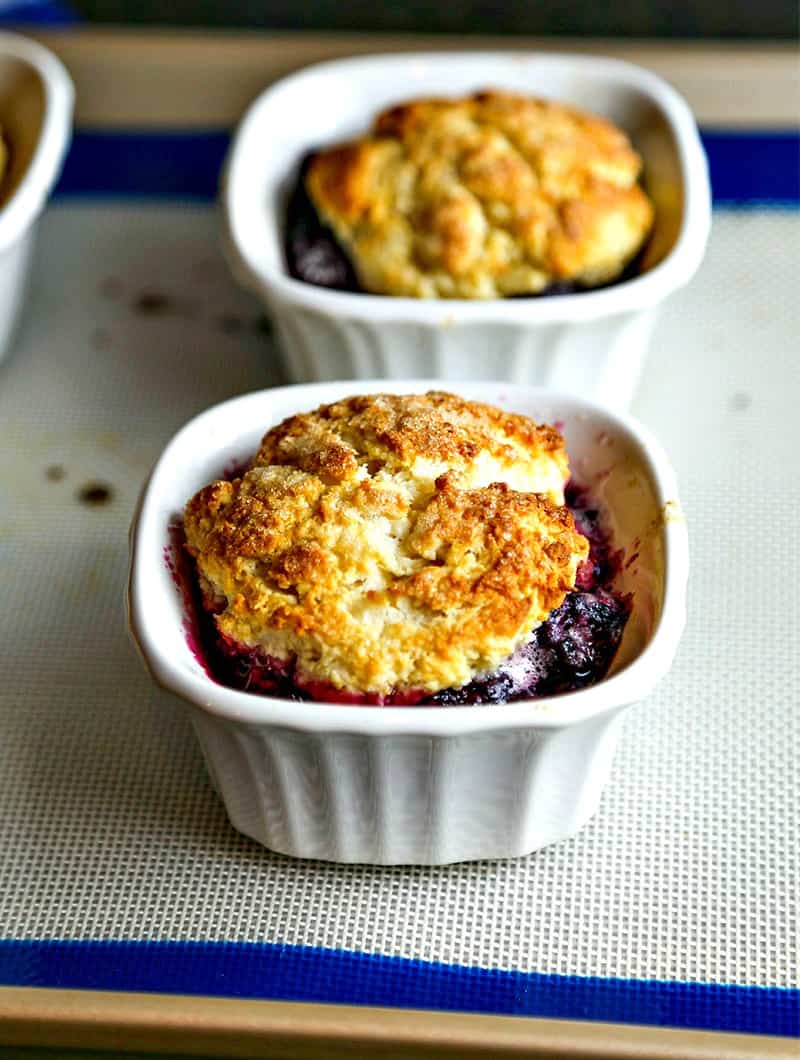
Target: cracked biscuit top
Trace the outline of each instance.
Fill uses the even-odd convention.
[[[277,660],[294,662],[300,681],[326,681],[338,689],[380,694],[459,687],[506,658],[564,600],[589,549],[562,500],[569,467],[560,434],[519,415],[443,393],[356,396],[286,420],[267,432],[249,470],[238,479],[211,483],[190,499],[185,512],[186,545],[195,559],[206,606],[213,611],[219,633],[243,651],[254,649]]]
[[[315,154],[306,173],[306,190],[320,218],[330,226],[349,257],[365,292],[412,297],[492,298],[539,293],[552,284],[570,282],[591,288],[615,279],[641,247],[654,219],[652,204],[637,182],[643,164],[624,133],[605,119],[554,102],[494,90],[459,99],[417,100],[383,111],[365,137]]]

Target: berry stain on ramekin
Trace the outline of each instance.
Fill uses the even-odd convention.
[[[182,626],[186,642],[192,655],[210,679],[216,681],[216,676],[212,666],[209,651],[210,642],[203,622],[204,614],[192,562],[185,548],[185,537],[182,523],[178,518],[168,525],[168,544],[164,548],[164,560],[179,597],[183,617]]]

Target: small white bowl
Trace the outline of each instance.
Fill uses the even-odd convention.
[[[523,855],[574,833],[593,815],[609,773],[624,708],[646,696],[670,666],[684,626],[688,557],[687,534],[673,473],[659,444],[637,423],[576,398],[508,384],[455,384],[452,391],[562,425],[575,477],[589,486],[614,523],[614,540],[629,556],[618,587],[633,594],[633,609],[610,675],[594,687],[560,696],[499,706],[433,707],[375,707],[296,702],[234,690],[213,682],[191,647],[185,599],[166,561],[171,545],[169,528],[195,491],[254,453],[265,430],[285,417],[358,391],[421,392],[430,388],[433,381],[368,381],[295,386],[253,393],[214,407],[191,421],[170,441],[146,485],[132,529],[128,607],[131,631],[155,680],[186,703],[212,779],[236,828],[272,849],[293,856],[346,862],[434,864]]]
[[[231,149],[222,188],[228,256],[239,280],[262,298],[277,326],[290,379],[301,380],[372,377],[506,380],[563,389],[618,408],[626,408],[638,382],[658,303],[690,280],[702,260],[710,225],[710,193],[706,161],[692,114],[683,99],[660,78],[636,66],[616,60],[571,55],[513,52],[402,54],[340,60],[311,67],[274,84],[258,97],[243,119]],[[644,158],[647,189],[656,204],[657,218],[642,275],[608,288],[563,296],[507,300],[420,300],[331,291],[292,279],[286,270],[283,248],[285,202],[302,156],[308,151],[364,132],[380,108],[419,95],[455,96],[483,88],[504,88],[557,99],[607,116],[627,132]]]
[[[0,129],[9,151],[8,169],[0,183],[0,361],[9,348],[23,303],[36,223],[59,175],[70,140],[74,90],[69,75],[59,60],[42,45],[15,34],[0,33]]]

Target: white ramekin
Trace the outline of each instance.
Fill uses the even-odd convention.
[[[288,376],[295,381],[372,377],[504,380],[552,387],[619,408],[627,407],[638,381],[658,304],[692,277],[702,260],[710,225],[710,194],[706,161],[692,114],[683,99],[658,76],[628,63],[603,58],[521,52],[404,54],[348,59],[313,66],[272,85],[253,103],[242,121],[229,156],[222,188],[227,254],[238,279],[262,298],[278,329]],[[377,111],[388,104],[419,95],[456,95],[487,87],[507,88],[559,99],[608,116],[629,133],[645,160],[647,187],[656,204],[657,220],[643,275],[606,289],[566,296],[513,300],[422,300],[335,292],[294,280],[286,272],[283,249],[285,199],[303,153],[364,131]]]
[[[36,223],[59,175],[70,140],[74,91],[69,75],[59,60],[43,46],[16,34],[0,33],[0,127],[10,152],[9,170],[0,184],[0,361],[8,351],[23,303]]]
[[[254,452],[264,431],[286,416],[353,393],[352,381],[289,387],[253,393],[212,408],[191,421],[169,443],[147,483],[133,524],[128,606],[131,631],[155,680],[186,703],[214,784],[235,827],[274,850],[294,856],[347,862],[436,864],[525,854],[574,833],[593,815],[609,773],[624,708],[645,697],[670,666],[684,626],[688,558],[687,535],[672,470],[659,444],[636,422],[576,398],[508,384],[455,384],[451,390],[562,425],[576,478],[590,487],[613,521],[615,540],[628,556],[620,587],[634,594],[633,610],[611,674],[595,687],[561,696],[500,706],[442,707],[366,707],[294,702],[232,690],[211,680],[189,645],[184,598],[165,559],[170,549],[169,527],[193,492]],[[358,391],[424,392],[432,381],[359,383]]]

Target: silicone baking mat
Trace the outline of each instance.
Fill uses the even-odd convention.
[[[691,527],[690,621],[675,667],[650,699],[630,712],[612,777],[596,817],[577,837],[524,859],[438,868],[374,868],[295,861],[273,854],[232,830],[207,778],[187,722],[145,674],[125,632],[123,601],[129,519],[146,471],[172,433],[192,414],[231,395],[281,381],[269,326],[258,305],[235,288],[217,249],[217,219],[210,202],[224,136],[131,136],[107,133],[78,137],[57,202],[44,217],[35,265],[34,288],[17,348],[0,378],[0,983],[158,991],[439,1008],[789,1034],[799,1033],[798,862],[800,717],[797,687],[800,647],[794,553],[800,485],[798,460],[800,220],[793,194],[790,138],[737,135],[737,157],[753,160],[735,188],[717,179],[718,208],[706,262],[691,287],[673,298],[662,314],[634,412],[661,436],[677,468]],[[708,136],[713,168],[733,140]],[[149,202],[124,198],[150,190]]]

